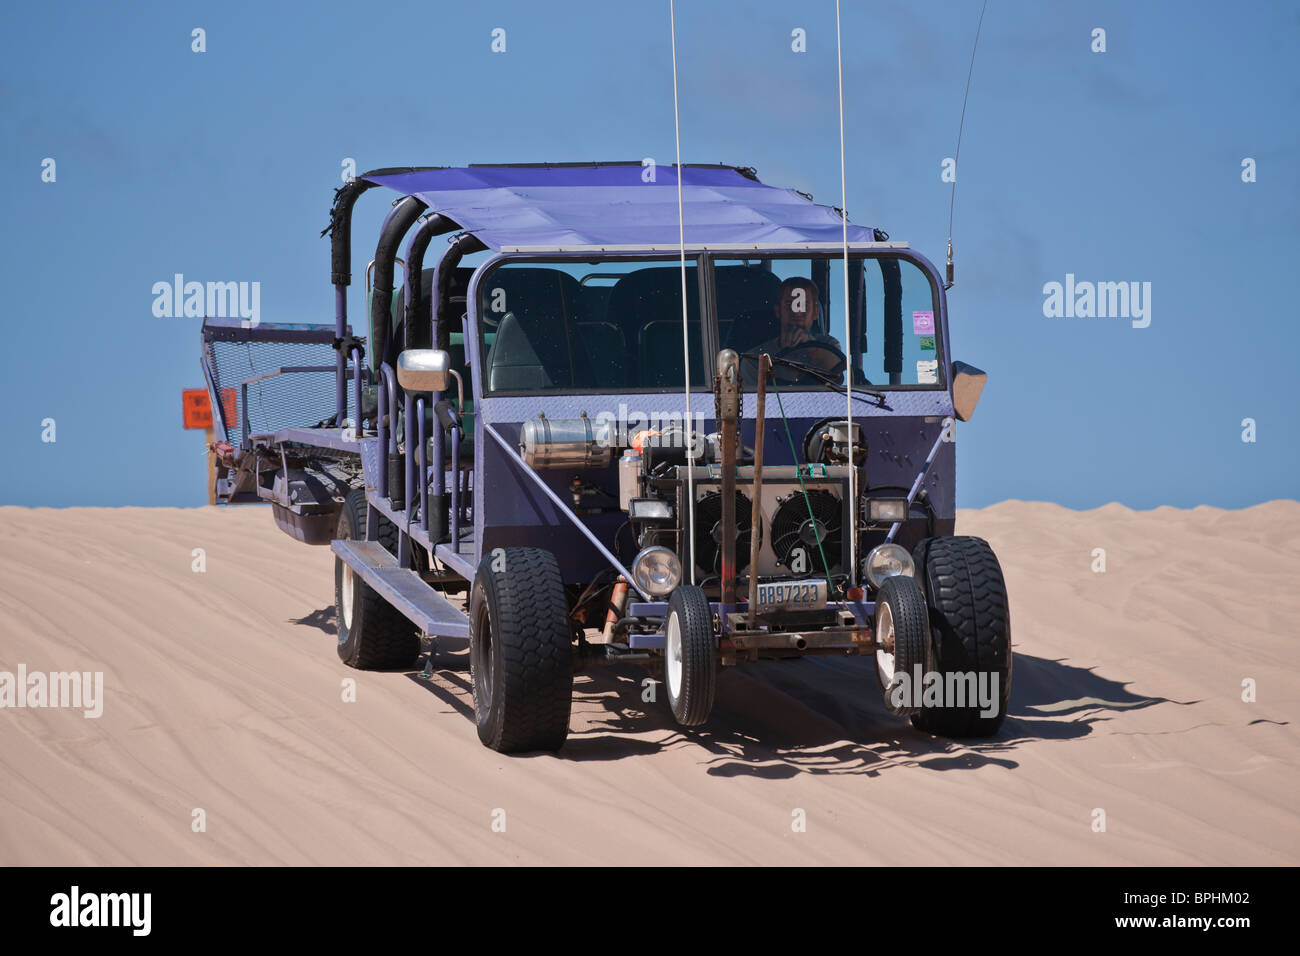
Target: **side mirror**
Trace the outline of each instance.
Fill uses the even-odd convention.
[[[438,349],[409,349],[399,353],[397,365],[397,379],[403,389],[412,392],[441,392],[446,390],[450,379],[450,357],[448,352]]]
[[[988,376],[984,371],[959,361],[953,361],[951,375],[954,409],[957,420],[968,421],[973,414]]]

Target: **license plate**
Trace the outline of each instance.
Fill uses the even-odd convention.
[[[757,589],[757,611],[783,610],[820,610],[825,608],[827,603],[827,582],[823,579],[809,579],[805,580],[759,583]]]

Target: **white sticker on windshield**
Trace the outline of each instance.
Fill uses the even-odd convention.
[[[937,384],[938,380],[937,372],[938,368],[938,360],[918,360],[916,364],[918,384]]]

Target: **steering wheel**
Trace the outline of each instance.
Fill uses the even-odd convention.
[[[847,365],[846,356],[836,347],[822,341],[811,339],[791,346],[783,347],[773,354],[773,358],[784,358],[815,367],[828,376],[842,375]],[[799,357],[799,353],[811,349],[819,349],[834,356],[835,362],[829,368]],[[796,375],[796,384],[803,384],[800,379],[816,380],[810,376],[793,369],[785,368],[784,371]]]

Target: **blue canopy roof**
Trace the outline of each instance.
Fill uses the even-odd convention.
[[[676,166],[657,166],[653,182],[644,182],[641,163],[613,164],[439,168],[364,175],[366,180],[421,199],[433,211],[445,215],[494,250],[524,246],[676,246],[680,238]],[[767,186],[733,167],[685,165],[682,172],[682,196],[685,239],[688,244],[789,244],[842,241],[843,229],[839,213],[792,190]],[[876,238],[871,228],[849,224],[849,242],[871,242]]]

